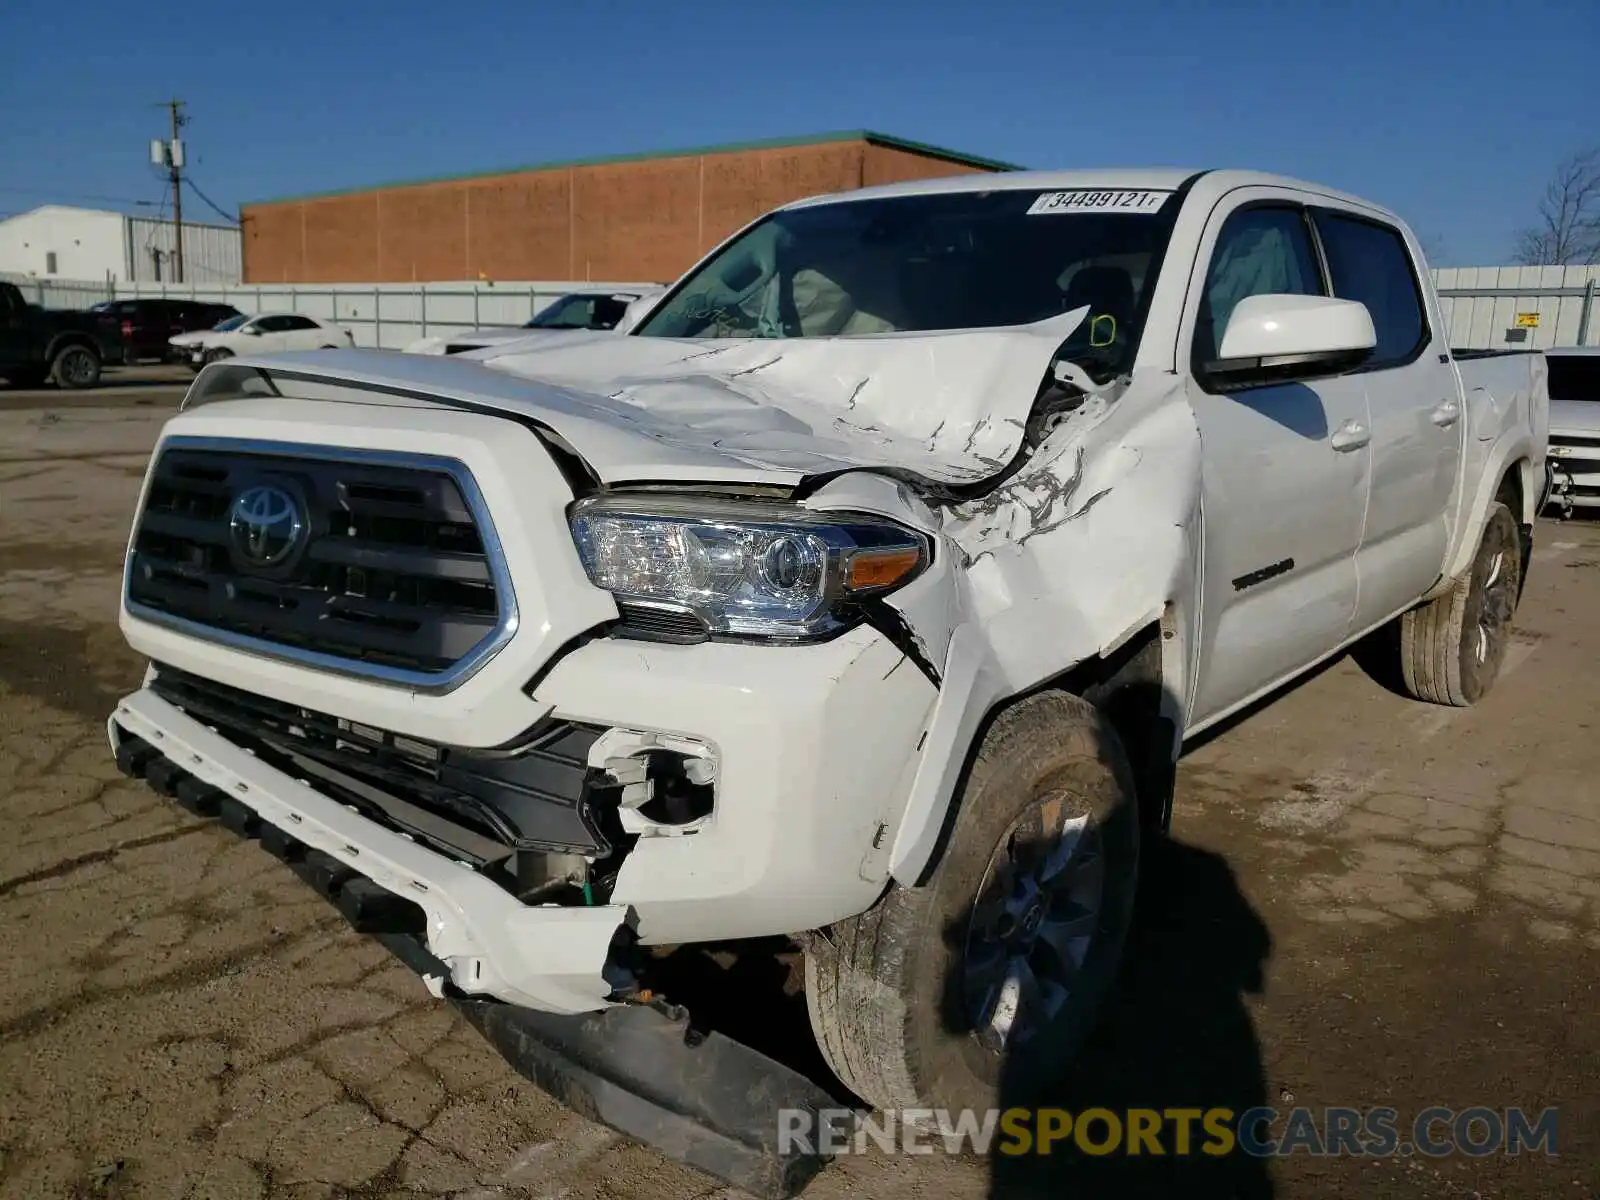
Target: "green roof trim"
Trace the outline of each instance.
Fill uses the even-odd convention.
[[[443,175],[243,202],[240,207],[298,202],[354,195],[391,189],[422,186],[523,173],[644,161],[725,154],[747,151],[805,147],[856,141],[992,171],[1010,171],[1026,169],[1021,166],[864,129],[858,129],[796,137],[776,138],[685,148],[607,155],[513,166],[491,170]]]

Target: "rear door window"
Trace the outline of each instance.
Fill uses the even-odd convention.
[[[1313,214],[1327,260],[1334,296],[1361,302],[1369,311],[1376,334],[1376,348],[1364,367],[1371,370],[1402,365],[1417,357],[1429,340],[1420,287],[1407,247],[1399,231],[1389,225],[1322,208]]]

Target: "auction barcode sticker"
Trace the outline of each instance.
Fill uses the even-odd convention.
[[[1027,210],[1028,215],[1085,212],[1113,212],[1147,214],[1157,211],[1173,193],[1169,190],[1144,190],[1124,189],[1086,190],[1041,193]]]

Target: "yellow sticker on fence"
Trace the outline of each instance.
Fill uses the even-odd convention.
[[[1515,317],[1515,323],[1516,327],[1525,328],[1537,328],[1540,324],[1540,314],[1536,312],[1528,313],[1517,313]]]

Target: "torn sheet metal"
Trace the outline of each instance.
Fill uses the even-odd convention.
[[[945,533],[967,556],[965,575],[973,618],[983,626],[997,666],[1013,692],[1023,690],[1115,645],[1133,625],[1154,621],[1179,594],[1175,584],[1192,562],[1197,546],[1201,448],[1198,428],[1179,382],[1163,393],[1129,394],[1100,408],[1093,398],[1050,435],[1020,472],[985,497],[951,510]]]
[[[1176,697],[1187,696],[1187,657],[1197,614],[1189,602],[1199,543],[1200,435],[1180,377],[1166,387],[1095,394],[1063,417],[1017,473],[981,498],[942,510],[943,573],[933,570],[884,601],[903,613],[924,646],[941,649],[942,684],[916,774],[890,856],[890,871],[903,885],[915,884],[929,859],[966,758],[964,752],[993,704],[1032,689],[1096,655],[1106,654],[1138,630],[1164,619],[1173,632],[1172,653],[1163,655],[1166,688]]]
[[[954,632],[965,623],[978,630],[994,675],[1012,695],[1111,647],[1127,633],[1129,620],[1153,620],[1173,594],[1173,580],[1192,556],[1199,482],[1200,436],[1180,381],[1156,392],[1127,392],[1125,379],[1099,387],[1078,372],[1065,381],[1085,391],[1079,403],[1052,418],[1047,436],[1016,473],[978,499],[934,508],[907,485],[880,475],[853,473],[832,479],[801,503],[819,511],[857,510],[878,513],[935,537],[935,552],[929,570],[883,602],[904,619],[907,634],[940,677],[946,673]]]

